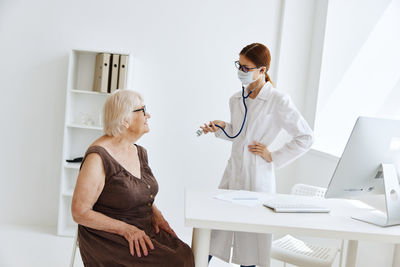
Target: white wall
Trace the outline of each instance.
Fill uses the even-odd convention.
[[[314,120],[318,89],[320,64],[322,53],[324,25],[326,18],[326,6],[328,1],[299,1],[287,0],[285,6],[281,36],[282,40],[280,49],[279,64],[277,83],[279,89],[288,92],[299,109],[312,128]],[[296,182],[296,161],[283,169],[277,170],[277,191],[283,193],[289,193],[291,188]],[[282,132],[279,139],[272,146],[278,146],[291,138]]]
[[[398,64],[400,57],[400,35],[398,34],[400,26],[400,0],[377,1],[373,0],[338,0],[329,2],[329,8],[323,58],[321,69],[321,79],[319,89],[315,132],[317,139],[316,146],[320,149],[339,156],[343,150],[348,137],[358,116],[367,116],[400,119],[400,74]]]
[[[0,5],[0,51],[3,62],[0,66],[2,93],[0,109],[2,130],[0,136],[2,151],[0,161],[2,171],[0,193],[1,223],[15,223],[55,225],[57,218],[60,164],[68,54],[72,48],[82,49],[127,50],[134,55],[133,88],[143,94],[152,117],[150,121],[151,132],[140,141],[149,151],[150,162],[160,186],[157,203],[178,231],[183,231],[183,186],[216,188],[230,151],[229,144],[208,136],[197,138],[195,132],[199,125],[208,120],[229,118],[228,97],[240,88],[233,62],[237,59],[241,47],[253,42],[263,42],[275,55],[280,4],[277,0],[229,1],[122,1],[44,1],[18,1],[2,1]]]

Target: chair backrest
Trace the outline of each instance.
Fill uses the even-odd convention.
[[[308,196],[320,198],[324,198],[325,194],[327,189],[322,187],[313,186],[304,184],[296,184],[292,187],[291,192],[291,194],[298,195]]]

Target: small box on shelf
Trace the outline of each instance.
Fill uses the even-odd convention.
[[[72,189],[68,190],[67,190],[63,192],[63,195],[67,197],[72,197],[74,192],[74,190],[70,190]]]
[[[75,163],[65,162],[64,164],[64,168],[69,169],[77,169],[77,171],[80,167],[81,162],[80,164],[79,162]]]

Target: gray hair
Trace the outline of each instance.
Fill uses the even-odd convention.
[[[118,90],[110,95],[107,99],[104,105],[103,112],[103,119],[104,131],[105,135],[112,136],[119,136],[123,131],[123,123],[130,121],[133,115],[132,110],[140,108],[143,104],[143,100],[142,96],[138,93],[134,91],[124,89],[126,90]]]

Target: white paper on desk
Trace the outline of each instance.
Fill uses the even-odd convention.
[[[248,191],[240,190],[236,190],[238,191],[234,191],[217,195],[214,198],[222,200],[231,202],[237,204],[247,206],[255,206],[263,203],[263,200],[266,198],[261,193]]]

